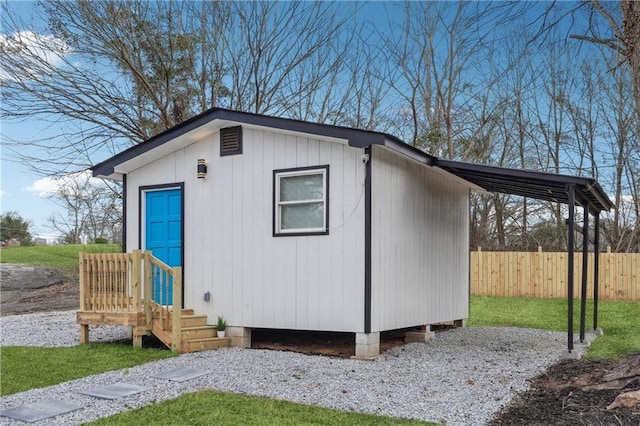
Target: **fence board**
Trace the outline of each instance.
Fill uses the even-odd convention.
[[[471,252],[470,278],[472,295],[479,295],[519,297],[567,298],[567,252],[544,252],[540,249],[536,252],[490,252],[479,250]],[[603,300],[622,300],[640,302],[640,253],[613,253],[609,250],[599,254],[599,298]],[[582,270],[582,252],[574,253],[574,294],[577,299],[581,296]],[[589,299],[593,299],[594,285],[594,270],[595,254],[588,253],[587,294]]]

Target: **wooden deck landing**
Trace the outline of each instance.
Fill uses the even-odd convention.
[[[81,327],[80,343],[83,344],[89,343],[89,325],[109,325],[132,326],[133,344],[136,347],[142,347],[142,336],[151,335],[151,330],[146,324],[146,316],[144,312],[139,313],[123,312],[88,312],[78,311],[76,321]]]
[[[182,309],[179,315],[173,315],[173,306],[180,306],[182,298],[181,267],[172,268],[152,256],[151,252],[143,253],[137,250],[132,253],[106,254],[90,254],[80,253],[80,309],[77,313],[77,322],[81,327],[80,343],[89,343],[89,325],[111,325],[132,326],[133,346],[142,347],[142,336],[153,334],[174,351],[182,353],[213,349],[230,346],[231,338],[218,338],[216,326],[207,325],[207,315],[197,315],[190,309]],[[157,303],[150,298],[152,294],[163,300],[163,304]]]

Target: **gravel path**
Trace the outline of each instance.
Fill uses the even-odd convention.
[[[208,389],[264,396],[343,410],[417,419],[454,425],[483,425],[518,393],[528,389],[528,379],[537,375],[558,359],[566,343],[564,333],[527,329],[470,327],[441,332],[427,344],[415,343],[392,349],[375,361],[361,361],[265,350],[232,348],[188,354],[127,369],[91,376],[57,385],[1,397],[0,410],[50,398],[86,407],[80,410],[34,424],[61,425],[77,424],[175,397],[184,393]],[[79,332],[74,311],[4,317],[0,319],[2,328],[1,345],[65,346],[79,344]],[[116,382],[123,382],[149,387],[149,391],[115,400],[102,400],[79,394],[80,391]],[[181,383],[157,379],[150,376],[182,365],[207,370],[209,374]],[[116,340],[128,336],[121,327],[98,327],[91,332],[92,341]],[[2,423],[8,425],[25,424],[2,417]]]

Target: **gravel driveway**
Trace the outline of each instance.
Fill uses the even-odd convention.
[[[417,419],[454,425],[483,425],[518,393],[528,389],[528,379],[537,375],[558,359],[566,343],[566,333],[526,329],[469,327],[440,332],[428,343],[414,343],[392,349],[374,361],[362,361],[266,350],[231,348],[188,354],[127,369],[87,377],[53,386],[1,397],[0,409],[12,408],[26,403],[51,398],[86,407],[80,410],[34,424],[61,425],[77,424],[175,397],[184,393],[208,389],[264,396],[343,410]],[[1,317],[1,345],[67,346],[79,344],[79,332],[74,311]],[[115,400],[102,400],[79,394],[80,391],[116,382],[122,382],[149,387],[149,391]],[[205,370],[210,373],[185,382],[168,382],[151,376],[179,366],[188,366]],[[109,341],[123,338],[127,332],[119,327],[99,327],[91,332],[92,341]],[[3,425],[24,424],[2,417]]]

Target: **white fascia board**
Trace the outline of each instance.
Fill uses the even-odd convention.
[[[142,167],[181,149],[182,149],[211,135],[218,131],[226,122],[219,120],[214,120],[175,138],[170,141],[152,149],[126,161],[118,165],[114,172],[117,173],[125,174]]]
[[[431,169],[441,175],[445,176],[449,179],[469,188],[472,192],[480,193],[489,194],[490,192],[483,188],[473,183],[459,177],[447,171],[436,166]]]

